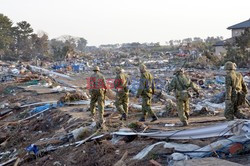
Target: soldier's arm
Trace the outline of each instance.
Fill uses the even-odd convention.
[[[127,75],[126,74],[127,84],[127,85],[131,85],[131,81],[132,82],[130,77]]]
[[[127,87],[131,84],[130,81],[129,77],[126,73],[124,76],[124,87],[123,85],[125,92],[128,92],[129,91],[129,87]]]
[[[145,85],[145,77],[144,79],[143,74],[140,79],[140,82],[139,87],[137,92],[137,96],[140,96],[141,95]]]
[[[106,91],[107,88],[107,85],[106,80],[104,76],[102,76],[103,83],[103,87]]]
[[[185,77],[184,81],[186,78],[187,82],[187,85],[186,83],[187,87],[187,88],[191,88],[196,92],[198,93],[198,86],[193,82],[192,82],[190,78],[188,78],[185,74],[184,79]]]
[[[127,77],[124,73],[120,78],[121,87],[125,87],[127,83]]]
[[[88,86],[90,94],[92,95],[93,91],[93,90],[95,87],[94,88],[95,82],[95,80],[93,76],[92,76],[88,78],[87,81]]]
[[[114,88],[117,89],[120,85],[119,84],[121,79],[120,76],[116,76],[115,80],[114,81]]]
[[[190,80],[190,86],[194,91],[198,93],[199,89],[197,85]]]
[[[225,99],[227,100],[231,100],[232,86],[232,81],[230,77],[228,76],[226,76],[225,81],[226,94]]]
[[[152,94],[156,93],[155,92],[155,81],[153,75],[152,77]]]
[[[243,79],[243,77],[240,78],[242,78],[241,82],[242,80],[242,90],[246,95],[248,92],[248,90],[246,85]]]
[[[176,89],[176,78],[174,77],[171,81],[169,85],[168,86],[167,91],[170,92],[175,89]]]

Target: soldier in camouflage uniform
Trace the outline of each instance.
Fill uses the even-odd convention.
[[[243,76],[239,73],[235,71],[236,69],[236,64],[229,61],[227,63],[226,61],[224,68],[226,71],[225,83],[226,89],[225,107],[224,116],[225,116],[227,120],[233,120],[234,118],[234,116],[240,119],[245,119],[246,117],[245,115],[238,110],[238,106],[239,106],[245,103],[245,99],[247,92],[247,87],[244,82],[243,80]]]
[[[121,120],[125,120],[127,119],[128,111],[129,96],[128,85],[128,76],[124,73],[122,68],[118,67],[116,67],[116,77],[114,83],[114,87],[116,90],[116,98],[115,105],[117,109],[121,115],[120,121]]]
[[[140,67],[141,76],[140,80],[140,84],[136,97],[139,98],[139,96],[142,96],[142,109],[143,115],[140,119],[139,121],[144,122],[147,115],[148,114],[150,114],[152,118],[151,122],[153,122],[157,120],[158,119],[157,117],[151,108],[151,103],[152,97],[154,93],[155,87],[154,79],[151,73],[147,71],[146,66],[143,64],[141,64]]]
[[[95,119],[95,115],[96,109],[95,110],[96,104],[97,103],[98,103],[99,119],[99,124],[97,125],[101,126],[104,122],[104,116],[103,118],[104,113],[104,109],[105,95],[107,87],[106,85],[106,81],[104,77],[100,72],[100,70],[98,66],[97,66],[93,69],[94,73],[95,74],[91,75],[89,82],[90,80],[90,93],[91,97],[90,106],[91,115],[93,120]]]
[[[185,75],[183,70],[177,68],[174,72],[175,77],[172,79],[170,83],[168,88],[168,92],[174,90],[175,92],[177,103],[177,109],[179,118],[181,122],[179,125],[182,126],[186,126],[188,125],[189,111],[190,94],[189,95],[188,89],[191,88],[197,93],[197,97],[199,95],[197,86]]]

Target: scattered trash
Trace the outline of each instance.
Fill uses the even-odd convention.
[[[40,72],[47,75],[55,75],[60,77],[69,79],[70,80],[74,80],[74,79],[66,75],[51,71],[50,71],[46,69],[35,66],[29,65],[29,67],[27,68],[32,69],[30,70],[37,72],[35,71]]]
[[[135,96],[139,87],[139,80],[132,80],[130,85],[129,86],[129,87],[130,95],[131,93],[134,97]]]
[[[250,139],[249,141],[250,136],[248,132],[247,134],[238,136],[233,136],[226,139],[220,140],[204,147],[196,150],[195,149],[194,153],[185,153],[192,158],[198,158],[211,157],[216,151],[216,154],[220,157],[227,155],[229,156],[235,154],[235,145],[236,143],[240,143],[244,148],[240,150],[242,150],[247,151],[246,152],[250,150]],[[233,153],[230,153],[231,152]]]
[[[200,147],[196,145],[190,144],[183,144],[171,143],[163,142],[160,142],[156,143],[145,148],[135,156],[132,158],[135,160],[140,160],[144,158],[154,147],[158,145],[163,144],[163,147],[166,148],[173,148],[175,152],[176,151],[193,151],[199,149]]]
[[[83,93],[83,94],[79,92],[75,92],[71,93],[67,92],[64,96],[59,99],[59,101],[63,103],[68,102],[77,101],[84,100],[88,100],[89,98],[86,93]]]
[[[169,123],[165,124],[165,127],[172,127],[176,125],[174,124],[167,124]]]
[[[215,125],[204,127],[192,129],[183,130],[169,131],[160,131],[145,133],[137,133],[130,131],[120,131],[112,133],[115,135],[124,136],[134,136],[132,135],[144,136],[152,138],[161,139],[197,139],[206,138],[217,137],[235,135],[236,132],[233,132],[234,129],[240,132],[246,133],[250,132],[250,121],[248,120],[239,120],[235,121],[232,121]],[[242,125],[242,128],[237,127]]]
[[[207,111],[213,115],[215,115],[219,113],[221,111],[225,109],[225,104],[224,102],[219,104],[209,102],[209,100],[207,99],[201,102],[199,102],[195,105],[193,106],[195,106],[195,110],[194,111],[196,115],[199,114],[205,113],[201,111],[206,111]],[[205,110],[204,109],[205,107]]]
[[[142,106],[137,104],[132,104],[131,103],[130,108],[137,111],[141,111],[142,110]],[[164,106],[153,106],[151,107],[154,111],[158,112],[161,112],[164,108]]]
[[[217,83],[220,84],[225,84],[225,77],[223,76],[216,76],[215,78]]]
[[[177,166],[192,166],[211,165],[230,166],[243,166],[243,165],[233,162],[228,161],[213,157],[208,157],[210,158],[195,159],[185,160],[177,161],[170,165]]]
[[[128,125],[128,126],[131,130],[132,129],[136,131],[140,131],[144,130],[147,126],[143,123],[139,122],[133,122]],[[130,130],[125,130],[124,128],[121,130],[120,128],[120,131],[124,131],[128,131]]]
[[[224,102],[225,100],[225,92],[220,92],[222,93],[219,93],[213,96],[210,100],[211,103],[214,103],[219,104]]]
[[[37,114],[37,113],[46,112],[44,111],[48,110],[52,108],[61,107],[63,106],[63,103],[59,102],[55,104],[46,104],[42,106],[36,107],[30,111],[30,115]]]
[[[244,78],[243,78],[246,83],[250,84],[250,76],[244,76]]]
[[[95,59],[92,58],[92,53],[87,46],[83,56],[75,59],[65,60],[56,62],[44,61],[42,67],[34,66],[35,62],[22,62],[22,64],[11,62],[3,64],[0,60],[0,78],[1,86],[0,117],[1,121],[0,132],[0,147],[4,150],[0,154],[1,165],[41,165],[45,163],[49,165],[113,165],[117,166],[134,165],[180,165],[189,161],[205,163],[209,162],[206,157],[211,158],[215,156],[225,159],[236,156],[243,156],[248,153],[250,145],[249,141],[250,135],[250,120],[240,120],[224,122],[223,112],[225,107],[225,78],[222,71],[218,71],[211,68],[209,70],[205,69],[208,65],[212,67],[211,62],[197,51],[192,51],[189,56],[188,52],[177,53],[171,52],[165,53],[161,51],[150,52],[146,49],[143,51],[129,47],[117,46],[116,50],[108,49],[105,54],[98,48],[94,48]],[[89,108],[90,98],[85,79],[92,74],[92,67],[99,66],[108,83],[112,83],[114,78],[113,67],[121,66],[129,76],[131,80],[129,87],[130,94],[128,115],[126,121],[121,121],[119,113],[115,109],[114,103],[117,93],[112,89],[107,89],[104,109],[105,127],[97,129],[96,123],[91,121]],[[174,55],[185,55],[190,64],[204,69],[185,68],[185,72],[190,76],[191,80],[197,83],[201,87],[199,97],[191,97],[190,102],[190,125],[183,128],[174,125],[178,121],[177,112],[176,97],[167,92],[167,86],[173,75],[173,69],[181,65],[184,59]],[[157,122],[137,122],[142,114],[142,100],[135,98],[139,85],[139,75],[138,66],[143,61],[155,79],[155,92],[152,98],[151,107],[159,118]],[[250,83],[250,75],[247,69],[241,69],[248,88]],[[248,106],[241,106],[239,110],[249,112]],[[226,162],[219,160],[215,161],[219,163]],[[71,152],[70,158],[66,157]],[[25,154],[27,152],[33,155]]]
[[[87,136],[85,135],[90,135],[90,132],[91,134],[96,126],[96,123],[95,122],[89,126],[83,127],[78,128],[74,130],[71,132],[73,136],[74,139],[77,140],[81,139],[85,137]]]
[[[177,115],[177,107],[175,103],[170,99],[167,99],[165,103],[166,103],[166,111],[164,116],[164,114],[161,116],[166,117],[176,117]]]
[[[16,75],[17,75],[21,72],[17,69],[12,69],[11,72]]]
[[[58,86],[51,89],[53,90],[50,91],[55,92],[73,92],[76,90],[73,88],[71,88]]]
[[[55,161],[53,164],[53,166],[62,166],[62,165],[59,161]]]
[[[187,160],[188,158],[188,156],[184,154],[180,153],[175,153],[171,154],[171,156],[172,160],[177,161],[183,160]]]
[[[47,101],[45,102],[39,102],[35,103],[27,104],[20,106],[21,108],[33,106],[45,104],[50,104],[48,103],[54,104],[58,102],[56,101]]]

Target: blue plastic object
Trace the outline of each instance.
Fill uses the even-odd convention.
[[[225,84],[225,77],[220,76],[216,76],[215,78],[217,83],[221,84]]]
[[[61,102],[52,104],[47,104],[37,107],[36,107],[30,111],[30,114],[34,114],[44,111],[48,109],[59,107],[62,107],[64,104]]]
[[[129,89],[131,94],[136,95],[137,91],[139,87],[139,81],[135,80],[132,80],[132,82],[130,86],[129,84]]]
[[[74,72],[79,72],[80,68],[80,66],[78,65],[72,65],[72,68]]]
[[[29,112],[32,114],[38,113],[50,108],[52,106],[50,104],[46,104],[42,106],[36,107],[32,110]]]
[[[38,154],[39,150],[39,148],[34,144],[29,145],[26,149],[26,151],[31,152],[33,152],[36,156]]]
[[[63,67],[59,65],[54,65],[53,64],[52,69],[57,70],[61,69]]]

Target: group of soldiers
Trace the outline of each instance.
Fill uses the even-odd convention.
[[[240,105],[244,104],[247,93],[247,87],[243,80],[242,75],[238,72],[236,72],[236,64],[230,61],[226,63],[224,68],[226,72],[225,83],[226,90],[225,107],[224,115],[227,120],[233,120],[235,116],[237,118],[243,119],[247,118],[244,114],[239,111],[238,108]],[[179,126],[187,126],[189,117],[189,108],[190,96],[189,89],[193,89],[196,93],[197,97],[199,96],[199,90],[198,86],[189,79],[182,68],[179,68],[174,71],[174,76],[167,88],[167,92],[175,91],[176,98],[178,115],[180,120]],[[139,121],[144,123],[148,114],[152,117],[151,122],[158,120],[158,118],[152,109],[151,106],[152,97],[155,92],[155,84],[153,76],[147,69],[145,65],[141,64],[139,68],[141,74],[140,83],[136,96],[138,99],[141,95],[142,101],[142,115]],[[91,97],[90,108],[92,120],[96,119],[95,118],[95,111],[97,101],[98,103],[99,118],[98,125],[101,127],[105,123],[103,115],[104,115],[104,109],[105,95],[107,90],[107,86],[105,78],[100,72],[99,66],[93,69],[94,73],[90,78],[90,93]],[[119,67],[116,67],[116,77],[114,80],[114,88],[116,92],[115,106],[121,115],[120,120],[127,120],[128,114],[129,95],[129,91],[128,87],[129,81],[127,74],[125,74],[123,69]]]

